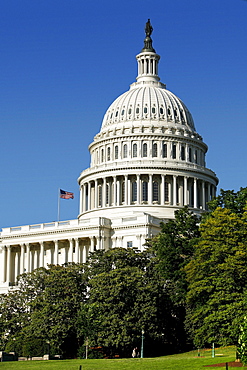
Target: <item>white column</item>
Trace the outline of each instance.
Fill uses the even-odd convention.
[[[121,179],[117,180],[117,188],[116,193],[117,191],[116,205],[119,206],[120,204],[120,180]]]
[[[59,244],[58,240],[55,240],[54,243],[54,264],[57,265],[58,265],[59,261],[58,260],[58,242]]]
[[[116,176],[114,176],[113,179],[113,194],[112,205],[115,206],[116,206],[117,192],[117,185]]]
[[[39,241],[40,247],[40,267],[44,267],[44,243],[42,240],[40,243]]]
[[[173,175],[173,205],[176,206],[177,204],[177,176]]]
[[[102,196],[102,207],[106,207],[106,178],[104,178],[103,181]]]
[[[209,202],[211,200],[210,193],[210,183],[208,183],[208,197],[207,201]]]
[[[75,261],[73,262],[78,263],[80,262],[79,259],[79,239],[77,238],[74,239],[75,243]]]
[[[95,203],[94,208],[97,209],[98,207],[98,179],[96,179],[95,182],[95,202],[94,205]]]
[[[205,193],[205,183],[206,182],[202,181],[202,207],[204,211],[206,208]]]
[[[124,202],[127,206],[128,202],[128,175],[126,175],[124,176],[125,180],[125,202]]]
[[[153,175],[149,174],[148,190],[148,204],[152,204],[152,176]]]
[[[25,245],[23,244],[20,245],[21,250],[20,265],[20,274],[23,274],[24,272],[24,261],[25,253],[24,255],[25,251]]]
[[[90,252],[93,253],[94,251],[94,237],[90,237]]]
[[[6,269],[7,265],[6,260],[6,246],[3,246],[2,249],[2,258],[3,264],[2,277],[2,281],[5,282],[6,280]]]
[[[14,254],[14,269],[13,274],[14,272],[13,276],[14,274],[13,278],[13,282],[16,282],[16,279],[19,274],[19,266],[20,258],[19,258],[20,256],[18,252],[16,251]]]
[[[87,187],[85,182],[83,185],[83,211],[84,213],[87,209],[86,204],[86,191]]]
[[[73,239],[69,239],[69,251],[68,262],[73,262]]]
[[[31,254],[30,249],[30,245],[28,242],[26,245],[26,252],[27,256],[26,261],[26,272],[29,273],[30,271],[30,252]]]
[[[83,211],[83,202],[82,201],[83,197],[83,193],[81,185],[80,188],[80,198],[79,209],[79,213],[80,215]]]
[[[194,178],[194,208],[197,208],[198,207],[197,202],[197,180],[198,179]]]
[[[11,246],[7,246],[7,276],[6,278],[8,285],[11,280]]]
[[[87,254],[86,245],[84,245],[83,248],[82,262],[85,263],[86,263]]]
[[[139,206],[140,202],[140,196],[141,190],[140,192],[141,187],[140,174],[137,174],[137,203]]]
[[[88,210],[91,210],[91,182],[88,182]]]
[[[186,176],[184,176],[184,206],[187,205],[188,205],[188,194],[187,196],[188,190],[187,191],[188,186],[188,177]]]
[[[160,197],[161,205],[164,205],[165,203],[165,197],[164,199],[165,191],[165,176],[163,173],[161,176],[161,186]]]
[[[130,179],[129,178],[127,182],[128,184],[128,195],[127,202],[126,204],[130,205],[132,201],[132,186],[131,186],[132,184]]]

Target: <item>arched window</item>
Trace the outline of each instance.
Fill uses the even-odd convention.
[[[121,186],[121,203],[124,203],[125,201],[125,181],[122,181]]]
[[[175,159],[176,159],[176,144],[173,144],[172,147],[172,158]]]
[[[137,182],[135,181],[133,182],[132,183],[132,202],[136,202],[137,200]]]
[[[111,151],[109,146],[107,149],[107,159],[109,162],[110,158]]]
[[[133,145],[133,157],[137,157],[137,145],[135,142]]]
[[[157,181],[154,181],[153,184],[153,201],[158,202],[159,198],[159,185]]]
[[[169,186],[168,182],[165,181],[165,202],[169,202]]]
[[[163,158],[167,158],[167,144],[163,142],[162,153]]]
[[[107,182],[106,187],[106,204],[109,205],[109,185]]]
[[[127,158],[127,144],[124,144],[123,149],[123,158]]]
[[[198,161],[198,153],[196,149],[195,151],[195,162],[197,165]]]
[[[143,146],[143,157],[147,157],[147,143],[144,143]]]
[[[115,159],[118,159],[118,147],[116,144],[115,149]]]
[[[157,157],[157,143],[153,143],[152,152],[152,157]]]
[[[192,151],[190,147],[189,150],[189,161],[192,162]]]
[[[185,160],[185,148],[183,145],[181,148],[181,160]]]
[[[103,186],[99,185],[98,190],[98,206],[101,207],[102,205],[102,187]]]
[[[104,149],[101,149],[101,162],[104,162]]]
[[[142,186],[142,200],[143,202],[147,202],[148,200],[148,183],[147,181],[143,181]]]

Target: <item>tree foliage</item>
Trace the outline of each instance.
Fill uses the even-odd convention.
[[[189,285],[187,296],[187,327],[196,345],[201,346],[215,342],[220,345],[224,345],[232,343],[236,343],[238,337],[239,325],[246,307],[244,299],[247,281],[247,249],[246,238],[247,234],[246,223],[246,213],[241,214],[233,213],[229,208],[217,208],[211,215],[202,222],[200,226],[201,236],[200,240],[196,246],[193,257],[185,268]]]

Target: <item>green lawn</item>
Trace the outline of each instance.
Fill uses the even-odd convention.
[[[200,358],[196,350],[191,352],[175,355],[155,358],[139,359],[116,359],[112,360],[108,359],[98,360],[84,360],[80,359],[76,360],[38,361],[12,362],[6,362],[0,363],[0,368],[5,370],[10,369],[18,369],[36,370],[40,369],[49,370],[79,370],[80,364],[82,370],[133,370],[194,370],[199,370],[206,369],[204,365],[229,362],[235,360],[235,347],[231,347],[217,348],[215,358],[211,358],[211,350],[204,350],[200,351]],[[225,364],[224,366],[215,368],[216,369],[225,369]],[[247,365],[246,367],[242,367],[242,369],[247,369]],[[207,369],[215,369],[211,367]]]

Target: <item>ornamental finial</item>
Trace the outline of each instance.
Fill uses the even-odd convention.
[[[146,38],[144,40],[144,49],[143,47],[142,52],[155,52],[154,48],[152,46],[152,41],[151,36],[153,29],[149,18],[148,21],[147,20],[145,28]]]

